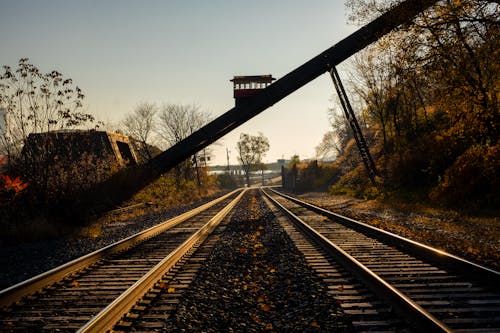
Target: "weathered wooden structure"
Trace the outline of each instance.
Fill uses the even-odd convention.
[[[114,161],[119,167],[124,167],[137,164],[138,162],[135,152],[131,144],[128,136],[121,134],[107,131],[83,130],[65,130],[61,131],[54,131],[42,133],[33,133],[28,136],[23,150],[23,154],[30,158],[30,156],[37,156],[43,154],[49,154],[53,160],[62,159],[67,162],[76,161],[84,154],[90,154],[104,161]]]

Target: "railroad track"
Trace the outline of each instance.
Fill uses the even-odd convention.
[[[452,332],[498,332],[500,325],[499,273],[326,211],[265,188],[262,199],[255,191],[237,191],[164,223],[148,231],[0,292],[0,332],[31,331],[125,332],[130,331],[152,332],[164,329],[176,321],[165,322],[187,301],[183,295],[194,285],[198,287],[207,283],[207,276],[198,279],[201,267],[207,267],[206,260],[210,253],[232,253],[259,264],[225,264],[222,289],[196,289],[193,305],[204,303],[197,298],[209,296],[208,307],[201,310],[210,312],[200,326],[211,330],[217,316],[216,304],[231,307],[228,297],[240,298],[258,296],[249,312],[236,303],[231,316],[237,317],[236,322],[247,320],[247,327],[276,330],[289,325],[281,321],[262,323],[270,310],[289,317],[290,310],[281,313],[279,304],[300,304],[297,299],[287,299],[286,292],[307,301],[307,296],[297,296],[292,276],[295,272],[269,260],[293,255],[269,243],[271,239],[282,241],[267,225],[272,222],[285,232],[302,255],[308,268],[301,273],[314,275],[324,283],[326,297],[313,298],[312,304],[329,316],[341,311],[345,323],[330,327],[331,317],[322,323],[321,332],[340,327],[345,331]],[[244,193],[251,193],[252,203],[248,209],[242,201],[239,207],[240,214],[252,211],[253,226],[242,239],[251,241],[245,249],[239,242],[229,242],[226,237],[235,237],[234,228],[241,228],[249,222],[231,216],[234,208]],[[261,296],[268,287],[284,295],[284,300],[272,300],[276,295]],[[303,324],[305,329],[319,330],[319,320]],[[216,256],[209,269],[217,271],[220,257]],[[304,279],[315,281],[302,275],[294,278],[304,286]],[[222,238],[224,250],[212,251]],[[227,225],[232,225],[232,233],[224,234]],[[250,272],[261,282],[248,280]],[[265,281],[269,284],[263,289],[257,286]],[[268,229],[274,236],[261,235]],[[229,243],[238,248],[228,248]],[[226,323],[226,313],[221,322]]]
[[[316,253],[310,254],[311,264],[325,279],[330,286],[332,295],[340,300],[345,313],[351,315],[356,330],[372,329],[389,330],[400,330],[404,325],[398,317],[408,324],[408,328],[418,331],[445,332],[500,332],[500,273],[483,267],[432,248],[403,238],[333,213],[270,189],[265,189],[266,195],[286,216],[294,222],[294,229],[299,228],[315,245],[306,245],[307,249]],[[299,247],[305,240],[298,240]],[[345,274],[344,269],[352,273]],[[339,262],[344,267],[338,268]]]
[[[127,295],[143,292],[138,286],[148,289],[152,280],[156,281],[156,274],[175,265],[176,261],[188,252],[215,227],[240,199],[244,191],[237,190],[156,226],[76,260],[6,289],[0,292],[0,332],[65,331],[76,331],[105,309],[120,299],[123,313],[129,310],[123,302]],[[99,326],[95,332],[106,330]],[[122,316],[115,308],[115,316]]]
[[[285,324],[289,332],[288,319],[280,322],[275,319],[274,325],[265,319],[267,313],[275,311],[288,317],[290,313],[283,304],[296,304],[307,298],[307,291],[300,290],[301,296],[297,294],[296,281],[308,285],[290,269],[286,269],[279,273],[275,271],[284,269],[278,264],[280,260],[269,260],[278,257],[286,261],[293,257],[291,252],[281,250],[283,239],[279,237],[280,232],[273,228],[275,218],[259,193],[255,188],[245,198],[233,215],[223,221],[203,242],[199,242],[174,265],[173,269],[162,270],[163,274],[155,277],[156,282],[148,289],[144,289],[130,300],[129,312],[114,312],[122,306],[119,300],[104,310],[78,331],[81,332],[102,332],[111,328],[113,332],[124,332],[137,331],[141,332],[192,331],[207,331],[211,332],[228,331],[280,331],[281,325]],[[315,298],[319,295],[309,298],[310,303],[300,307],[306,307],[313,304],[318,310],[324,303],[328,309],[321,309],[324,314],[334,314],[338,307],[334,301],[322,303],[328,296]],[[319,324],[313,322],[313,327],[302,315],[303,309],[299,309],[297,317],[299,323],[294,323],[302,329],[319,328]],[[280,307],[272,301],[275,295],[267,294],[269,289],[277,291],[282,295],[277,297],[284,301]],[[333,325],[320,331],[335,330],[339,327],[344,330],[348,326],[327,318]],[[188,313],[187,323],[179,319],[179,306],[185,308],[181,312]],[[309,274],[313,273],[304,263],[301,269]],[[183,295],[192,288],[191,301]],[[202,264],[213,273],[200,272]],[[309,281],[322,280],[318,277],[315,278],[305,277]],[[228,256],[233,258],[234,254],[237,260],[228,262]],[[199,317],[201,311],[204,316],[204,320]],[[296,325],[292,331],[299,331]],[[280,273],[283,280],[278,282]],[[213,278],[220,280],[214,284]],[[276,240],[280,245],[274,245]]]

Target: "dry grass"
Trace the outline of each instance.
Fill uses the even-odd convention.
[[[203,187],[198,187],[194,180],[180,183],[176,183],[172,176],[167,174],[161,177],[151,184],[137,193],[127,202],[123,204],[124,209],[118,209],[107,213],[89,225],[83,228],[79,234],[83,237],[88,237],[92,238],[99,237],[102,233],[104,227],[108,233],[110,229],[119,228],[129,223],[138,217],[165,210],[165,209],[188,205],[199,201],[205,198],[213,196],[222,191],[216,185],[214,181],[206,181]]]

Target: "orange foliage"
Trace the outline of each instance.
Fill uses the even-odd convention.
[[[20,179],[20,177],[15,177],[17,178],[12,179],[7,175],[2,175],[2,178],[3,184],[0,184],[0,191],[8,191],[12,190],[16,193],[20,192],[25,189],[28,185],[28,183],[23,183]]]

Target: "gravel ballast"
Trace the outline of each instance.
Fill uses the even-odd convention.
[[[347,323],[335,299],[327,294],[327,285],[314,273],[269,209],[254,190],[243,199],[210,255],[171,316],[167,319],[165,331],[241,332],[246,331],[327,332],[351,331]]]
[[[51,239],[33,242],[28,242],[0,248],[2,255],[0,259],[0,264],[2,268],[0,272],[0,290],[25,280],[106,246],[174,217],[223,195],[224,193],[219,194],[205,199],[192,204],[179,207],[173,207],[158,211],[148,211],[144,214],[119,223],[111,223],[105,219],[95,223],[100,231],[98,236],[70,235],[57,239]]]

